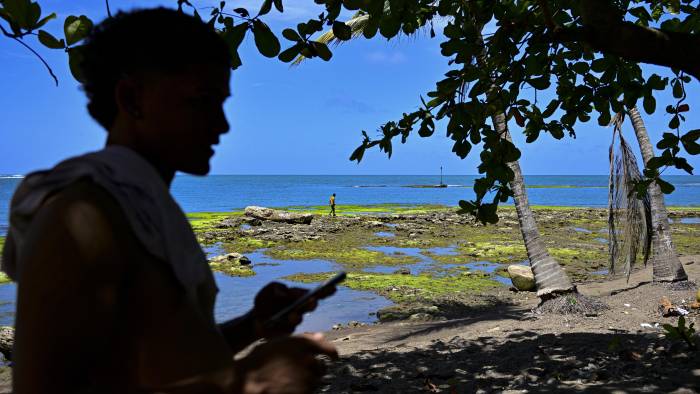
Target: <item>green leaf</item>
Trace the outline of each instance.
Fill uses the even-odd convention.
[[[678,169],[684,170],[686,172],[691,175],[693,174],[693,169],[694,169],[687,161],[687,159],[679,157],[674,157],[673,162],[674,166]]]
[[[548,118],[553,115],[556,110],[559,106],[561,102],[558,100],[552,100],[547,106],[542,114],[543,118]]]
[[[84,15],[78,17],[70,15],[64,20],[64,32],[67,45],[69,46],[74,44],[86,37],[92,29],[93,25],[92,21]]]
[[[279,54],[278,59],[283,62],[288,63],[295,59],[298,55],[299,57],[300,52],[303,47],[303,45],[299,43],[287,49]]]
[[[682,141],[687,142],[692,142],[697,140],[700,139],[700,129],[693,129],[695,130],[691,130],[684,134],[681,138]]]
[[[432,118],[425,118],[421,123],[421,125],[418,131],[419,136],[422,137],[428,137],[432,135],[434,131],[435,127]]]
[[[376,18],[370,18],[367,24],[364,28],[363,30],[363,34],[365,38],[370,39],[374,37],[378,31],[379,25]]]
[[[682,141],[682,143],[685,149],[688,153],[692,155],[696,155],[700,154],[700,144],[694,141]]]
[[[577,73],[582,75],[587,73],[590,69],[588,64],[589,63],[581,61],[583,62],[578,62],[572,65],[572,69]]]
[[[683,88],[681,82],[677,80],[673,82],[673,84],[672,89],[674,98],[682,98],[683,96]]]
[[[51,13],[51,14],[45,17],[40,20],[35,24],[34,29],[37,29],[44,26],[47,22],[57,17],[56,13]]]
[[[41,43],[45,46],[52,49],[61,49],[65,48],[65,43],[63,39],[59,40],[49,33],[43,30],[39,30],[38,34],[38,38]]]
[[[597,73],[601,73],[605,71],[608,67],[609,66],[608,62],[606,58],[599,58],[592,61],[591,65],[591,69]]]
[[[82,46],[75,46],[68,49],[67,53],[69,58],[69,67],[72,74],[75,79],[80,82],[84,82],[84,79],[81,70],[80,66],[84,58],[82,51]]]
[[[332,26],[333,34],[339,39],[344,41],[348,40],[352,38],[352,32],[350,27],[343,22],[335,21]]]
[[[273,1],[274,0],[264,0],[260,10],[258,14],[258,16],[261,16],[266,14],[270,12],[272,7]]]
[[[235,69],[239,67],[242,63],[242,62],[238,53],[238,49],[244,38],[246,34],[249,27],[248,23],[244,22],[229,29],[226,29],[223,34],[222,37],[227,44],[232,57],[232,68]]]
[[[312,42],[311,45],[313,46],[319,57],[325,61],[329,61],[332,57],[332,52],[331,52],[326,44],[319,42]]]
[[[680,120],[678,116],[679,115],[674,115],[668,125],[670,129],[677,129],[680,125]]]
[[[395,37],[398,33],[400,29],[401,24],[399,19],[390,15],[382,18],[380,22],[379,27],[380,34],[384,37],[389,39]]]
[[[365,150],[366,149],[364,144],[354,150],[349,159],[350,161],[354,161],[356,160],[359,164],[361,161],[363,157]]]
[[[656,178],[656,182],[663,194],[668,194],[672,193],[675,189],[675,187],[671,184],[665,181],[660,178]]]
[[[302,41],[302,39],[298,32],[290,28],[285,28],[282,33],[283,37],[287,39],[288,40],[297,42]]]
[[[657,148],[662,149],[666,149],[671,148],[677,145],[679,141],[679,139],[675,134],[666,132],[662,135],[662,140],[658,142],[657,147]]]
[[[29,30],[32,24],[29,20],[31,17],[30,4],[30,0],[5,0],[0,3],[3,7],[2,18],[6,20],[13,26],[13,32],[18,28]]]
[[[281,48],[279,41],[266,24],[256,18],[253,23],[253,30],[255,43],[260,53],[265,56],[270,58],[275,57],[279,54]]]
[[[644,97],[643,102],[643,106],[646,113],[648,114],[652,114],[655,112],[656,106],[656,101],[654,97],[650,94],[645,96]]]
[[[538,90],[542,90],[547,89],[550,85],[549,77],[547,76],[537,78],[529,79],[527,82],[536,89]]]
[[[284,12],[282,0],[274,0],[274,5],[275,7],[280,13]]]

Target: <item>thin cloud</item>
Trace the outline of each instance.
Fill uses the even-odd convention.
[[[407,58],[402,52],[396,51],[386,52],[388,51],[374,51],[365,55],[366,60],[372,63],[385,64],[398,64],[406,62]]]
[[[326,105],[330,107],[344,109],[348,111],[362,113],[372,113],[377,112],[377,109],[371,105],[365,102],[351,98],[345,97],[336,96],[330,98],[326,101]]]

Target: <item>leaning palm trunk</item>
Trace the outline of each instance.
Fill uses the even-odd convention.
[[[608,222],[610,267],[609,271],[612,276],[622,269],[628,280],[641,248],[643,254],[644,265],[648,260],[651,243],[651,208],[648,194],[639,199],[634,191],[634,186],[642,177],[635,157],[630,147],[623,136],[621,127],[624,120],[624,113],[618,113],[611,122],[614,126],[611,146],[609,150],[610,167],[608,208],[609,212]],[[615,140],[619,135],[619,153],[616,155]]]
[[[537,294],[541,299],[550,298],[558,294],[571,292],[575,291],[575,287],[571,282],[566,273],[554,258],[550,256],[546,247],[540,235],[533,212],[530,207],[520,166],[518,160],[507,164],[514,173],[514,179],[508,184],[514,193],[513,197],[522,235],[531,267],[534,275],[537,288]],[[499,112],[491,118],[495,128],[502,137],[512,142],[503,113]]]
[[[548,251],[540,235],[534,215],[530,207],[519,162],[517,160],[506,164],[514,173],[514,179],[508,183],[513,193],[513,197],[523,239],[528,257],[535,279],[538,297],[543,299],[551,298],[563,293],[575,292],[576,289],[565,272],[555,259],[549,255]],[[491,117],[494,128],[502,138],[512,143],[505,116],[503,111],[499,111]],[[476,60],[479,64],[486,65],[485,48]],[[485,47],[480,29],[477,33],[477,44],[484,48]],[[494,84],[490,88],[490,92],[497,92],[498,87]]]
[[[651,242],[652,248],[653,280],[657,282],[674,282],[687,280],[687,276],[678,257],[672,242],[669,223],[663,195],[657,183],[653,181],[649,186],[648,190],[651,206],[651,221],[653,229]],[[628,111],[640,148],[645,165],[655,156],[645,125],[637,108],[633,107]]]

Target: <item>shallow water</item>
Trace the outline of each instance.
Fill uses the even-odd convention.
[[[264,255],[262,250],[245,255],[251,259],[256,276],[247,277],[232,277],[219,273],[215,273],[215,278],[220,291],[217,298],[215,313],[217,321],[224,321],[246,312],[252,307],[255,295],[265,284],[274,281],[278,281],[294,287],[314,288],[315,284],[307,284],[278,279],[285,276],[301,273],[318,273],[340,271],[340,265],[324,260],[311,260],[297,261],[272,259]],[[333,324],[354,321],[369,323],[377,320],[373,313],[382,308],[392,305],[392,301],[370,292],[352,290],[340,285],[337,292],[328,299],[320,301],[317,309],[313,312],[306,315],[303,322],[298,328],[297,332],[330,330]],[[207,248],[207,250],[212,255],[221,253],[221,247]]]
[[[669,222],[671,223],[692,224],[700,224],[700,217],[684,217],[686,218],[674,219],[670,219],[669,217]]]
[[[232,277],[216,272],[214,276],[219,289],[215,309],[216,320],[222,322],[245,313],[252,307],[255,295],[266,284],[273,281],[279,281],[290,286],[313,288],[316,284],[306,284],[278,279],[285,276],[300,273],[317,273],[339,271],[340,267],[336,263],[320,260],[294,261],[276,260],[263,255],[262,251],[246,254],[251,259],[256,276],[247,277]],[[382,308],[393,305],[388,299],[367,291],[358,291],[339,286],[337,292],[328,299],[320,301],[317,310],[306,315],[302,324],[298,327],[297,332],[330,330],[334,324],[355,321],[370,323],[377,320],[373,313]],[[11,283],[0,286],[0,325],[13,325],[16,295],[16,285]],[[204,248],[209,257],[226,253],[220,245],[215,245]]]
[[[578,232],[587,233],[592,233],[592,231],[584,228],[577,227],[573,227],[574,230]]]
[[[378,232],[375,232],[374,235],[380,237],[395,237],[395,234],[390,232],[387,232],[382,231]]]

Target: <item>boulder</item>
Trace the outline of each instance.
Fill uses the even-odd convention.
[[[0,352],[4,356],[6,360],[11,360],[14,338],[14,328],[9,326],[0,326]]]
[[[534,275],[532,271],[529,267],[520,265],[511,265],[507,267],[507,271],[511,279],[513,286],[520,291],[534,291],[536,287]]]
[[[246,216],[262,220],[268,220],[278,222],[294,224],[311,224],[314,215],[307,213],[297,213],[256,206],[247,206],[244,212]]]
[[[409,275],[411,274],[410,269],[406,268],[400,268],[392,273],[396,274],[405,275]]]
[[[214,270],[233,276],[251,276],[256,274],[251,268],[251,260],[247,257],[239,253],[228,253],[228,254],[217,256],[209,260],[210,267]]]

